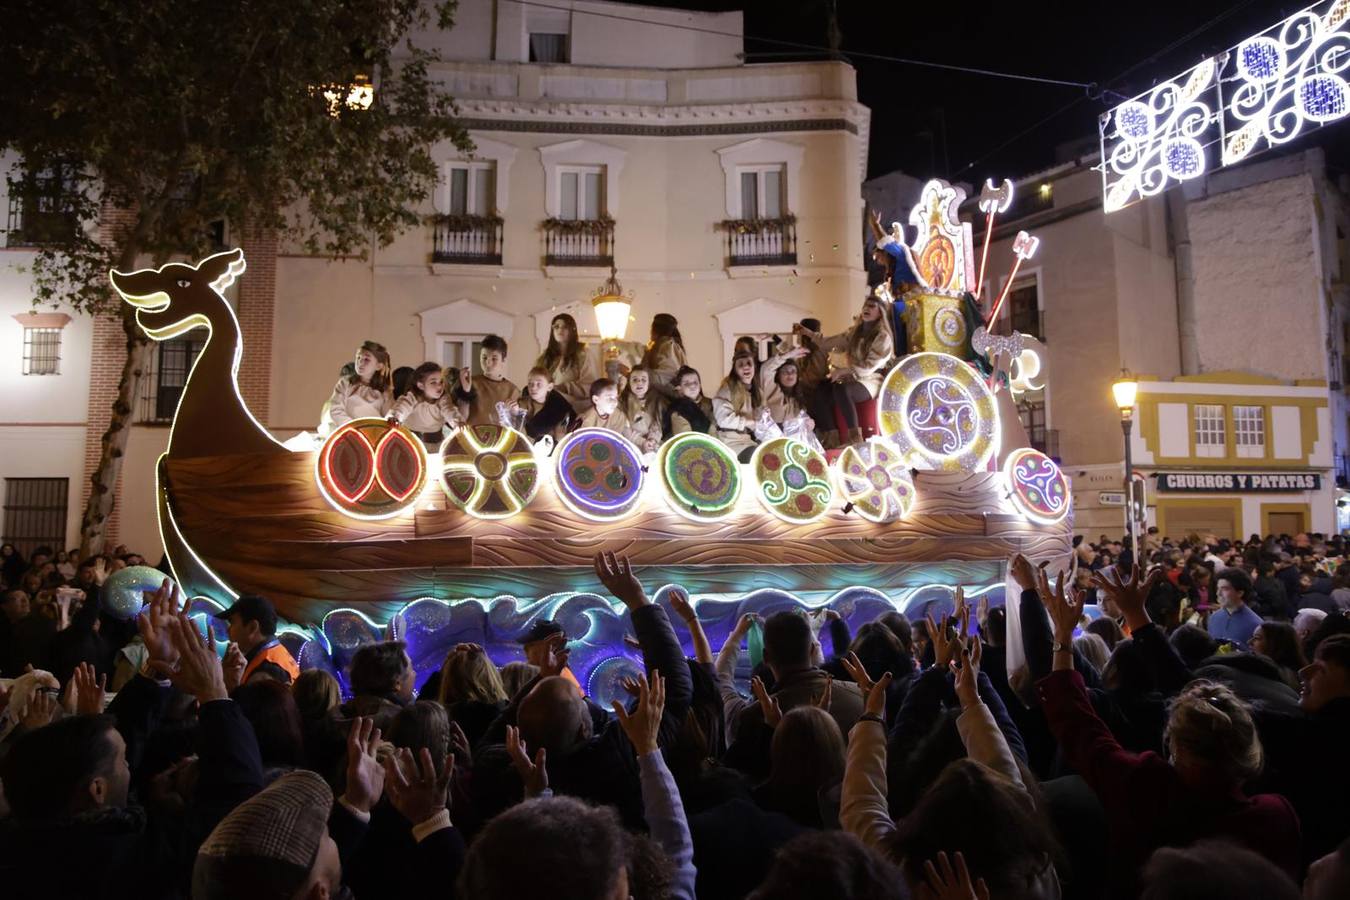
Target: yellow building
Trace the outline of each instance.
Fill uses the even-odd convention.
[[[1318,380],[1287,381],[1239,372],[1215,372],[1166,380],[1140,379],[1132,449],[1135,467],[1145,480],[1149,524],[1156,524],[1160,532],[1175,539],[1195,533],[1225,537],[1334,531],[1335,489],[1328,390],[1326,383]]]

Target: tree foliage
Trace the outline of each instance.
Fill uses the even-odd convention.
[[[38,299],[90,311],[108,310],[107,267],[200,254],[209,248],[212,222],[278,229],[313,253],[359,256],[374,240],[384,244],[419,221],[419,209],[438,177],[429,150],[438,140],[468,146],[467,134],[454,122],[452,98],[434,80],[435,51],[413,43],[418,28],[450,26],[454,3],[378,0],[13,0],[3,21],[11,44],[0,55],[0,147],[16,151],[21,161],[10,175],[12,195],[39,195],[53,172],[75,173],[61,195],[62,210],[85,226],[56,234],[49,228],[34,267]],[[375,101],[367,111],[338,106],[333,116],[322,87],[335,86],[340,96],[359,74],[375,79]],[[95,225],[105,200],[136,212],[126,230],[100,243]]]

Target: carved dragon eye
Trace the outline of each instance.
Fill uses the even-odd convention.
[[[191,281],[186,279],[179,279],[176,283],[177,286],[181,288],[187,288],[191,286]]]

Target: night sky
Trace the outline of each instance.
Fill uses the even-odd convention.
[[[1122,98],[1091,96],[1081,87],[1022,82],[871,59],[861,54],[911,58],[1101,86],[1102,90],[1129,97],[1309,5],[1253,0],[1137,0],[1119,3],[926,3],[904,0],[883,3],[837,0],[843,55],[858,71],[859,100],[872,109],[869,178],[900,168],[917,177],[942,176],[975,184],[987,177],[1015,177],[1055,165],[1058,145],[1096,137],[1098,116]],[[826,54],[776,45],[757,38],[827,46],[827,0],[651,0],[647,5],[707,11],[745,10],[746,51],[751,63],[824,58]],[[1285,152],[1296,152],[1314,143],[1326,146],[1330,163],[1350,162],[1350,122],[1335,124],[1286,146]]]

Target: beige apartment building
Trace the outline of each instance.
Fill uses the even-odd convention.
[[[1321,150],[1314,149],[1219,171],[1109,215],[1102,210],[1102,185],[1094,151],[1016,180],[1015,204],[995,225],[990,267],[993,288],[1001,290],[1012,260],[1011,240],[1023,229],[1042,239],[1038,255],[1020,269],[1000,319],[1002,332],[1012,328],[1040,339],[1044,348],[1044,387],[1023,395],[1019,407],[1033,441],[1059,459],[1074,483],[1077,531],[1091,537],[1124,533],[1123,437],[1110,386],[1125,368],[1141,380],[1132,431],[1132,457],[1145,494],[1146,521],[1175,538],[1194,532],[1231,536],[1311,530],[1330,533],[1350,525],[1337,502],[1348,473],[1346,344],[1347,340],[1346,195],[1329,177]],[[983,216],[971,201],[963,212],[982,239]]]
[[[855,71],[843,62],[745,64],[741,13],[701,13],[581,0],[523,3],[512,0],[461,0],[453,30],[416,36],[439,47],[444,60],[435,73],[453,94],[476,149],[433,148],[442,182],[425,209],[426,223],[361,259],[326,260],[266,239],[244,241],[248,270],[230,293],[245,335],[240,390],[253,413],[282,439],[315,427],[340,368],[366,338],[386,344],[396,365],[476,365],[482,337],[498,333],[510,342],[509,377],[522,385],[558,312],[572,313],[587,341],[597,337],[590,297],[613,270],[633,301],[628,339],[644,343],[653,314],[673,313],[709,394],[727,371],[736,336],[790,332],[793,321],[814,314],[829,328],[844,328],[866,294],[859,191],[867,160],[869,111],[857,102]],[[0,476],[6,484],[6,540],[68,544],[76,540],[86,478],[94,463],[116,382],[122,342],[118,325],[70,315],[31,320],[31,289],[23,268],[31,256],[16,198],[0,255],[0,390],[14,400],[0,417]],[[204,334],[160,344],[137,411],[110,530],[114,542],[158,554],[152,477],[184,379]]]

